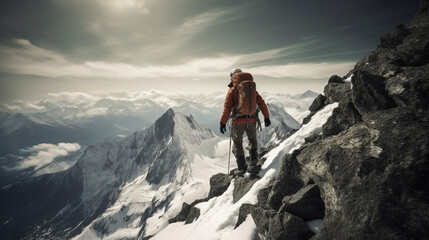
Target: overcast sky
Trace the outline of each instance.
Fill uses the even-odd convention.
[[[392,31],[396,25],[408,22],[417,11],[419,0],[303,0],[299,1],[279,0],[117,0],[5,0],[0,2],[0,102],[22,99],[37,99],[51,92],[74,91],[91,93],[116,90],[137,91],[155,89],[167,91],[198,92],[226,91],[230,70],[236,66],[254,74],[259,91],[289,93],[299,93],[309,89],[320,92],[332,74],[345,75],[358,60],[376,48],[380,37]]]

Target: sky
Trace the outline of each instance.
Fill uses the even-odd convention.
[[[229,82],[229,72],[236,67],[253,74],[259,91],[295,94],[310,90],[322,92],[328,78],[335,74],[343,76],[351,70],[357,61],[375,49],[381,36],[389,33],[399,24],[408,22],[418,10],[418,0],[363,0],[355,1],[333,0],[305,0],[299,1],[281,0],[101,0],[2,0],[0,6],[0,104],[20,99],[25,100],[42,98],[49,93],[68,92],[102,93],[112,91],[143,91],[154,89],[170,92],[202,93],[227,90],[226,86]]]

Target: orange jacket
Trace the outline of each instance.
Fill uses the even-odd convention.
[[[236,96],[238,95],[234,94],[235,87],[231,87],[228,92],[224,103],[224,108],[220,122],[220,123],[225,124],[226,124],[230,116],[231,112],[237,101]],[[256,92],[256,102],[259,107],[265,118],[269,118],[269,112],[264,100],[262,98],[259,94],[260,93]],[[256,122],[256,118],[248,118],[250,119],[242,118],[239,118],[235,119],[235,124],[244,124],[247,123],[245,122],[252,123]],[[234,109],[233,114],[237,111]]]

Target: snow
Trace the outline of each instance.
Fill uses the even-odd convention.
[[[234,229],[238,216],[240,206],[245,203],[253,204],[257,204],[257,194],[259,190],[267,186],[269,182],[277,177],[281,164],[281,160],[286,153],[290,153],[305,143],[304,139],[312,134],[320,134],[324,123],[332,113],[333,109],[337,107],[339,103],[334,103],[327,106],[313,116],[311,121],[307,124],[302,126],[297,132],[267,154],[267,159],[264,164],[260,173],[261,179],[257,181],[249,191],[238,202],[234,203],[233,201],[234,179],[231,183],[227,190],[221,196],[212,198],[207,202],[203,202],[194,206],[200,209],[200,217],[192,223],[186,225],[182,222],[170,224],[151,239],[153,240],[170,239],[181,240],[179,239],[194,240],[204,239],[217,240],[221,240],[252,239],[256,228],[253,221],[249,217],[241,228]],[[320,228],[320,224],[310,222],[311,226],[315,229]]]

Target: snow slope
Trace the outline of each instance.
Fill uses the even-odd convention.
[[[233,204],[233,192],[234,184],[231,184],[224,194],[218,197],[214,197],[208,201],[196,205],[200,210],[200,217],[192,223],[186,225],[182,222],[173,223],[169,225],[152,238],[153,240],[172,239],[178,240],[207,239],[211,240],[220,239],[224,240],[228,239],[235,240],[248,240],[253,239],[256,227],[250,215],[249,214],[245,222],[236,229],[234,227],[237,221],[240,206],[244,203],[257,204],[257,192],[267,186],[269,182],[276,178],[281,164],[281,160],[285,154],[289,153],[298,148],[304,143],[304,139],[312,134],[321,134],[322,126],[326,121],[338,104],[334,103],[325,107],[325,108],[314,115],[309,123],[303,126],[294,134],[282,142],[279,146],[275,148],[267,154],[267,159],[264,164],[260,173],[261,179],[256,182],[246,195],[245,195],[237,202]]]
[[[73,239],[117,239],[136,238],[139,232],[143,230],[146,235],[154,235],[167,225],[169,219],[173,218],[180,210],[183,202],[191,202],[199,198],[203,198],[208,194],[209,186],[209,177],[219,172],[226,172],[227,164],[227,141],[222,141],[209,130],[196,123],[191,116],[186,116],[170,109],[150,128],[143,132],[156,132],[155,137],[161,139],[161,143],[150,145],[151,140],[146,136],[136,133],[124,140],[127,147],[136,145],[136,149],[143,149],[133,157],[125,155],[130,153],[123,153],[117,162],[121,165],[127,164],[131,166],[122,166],[123,170],[118,171],[118,167],[110,165],[108,169],[115,169],[115,175],[122,177],[129,176],[117,190],[119,194],[114,203],[110,206],[78,235]],[[97,164],[87,163],[84,169],[89,172],[98,172],[86,181],[86,198],[96,200],[90,202],[93,208],[97,206],[99,197],[93,196],[100,188],[100,184],[105,184],[111,180],[110,171],[105,175],[99,171],[105,168]],[[132,163],[138,160],[140,154],[148,148],[149,156],[143,156],[141,161],[150,163],[141,167]],[[103,146],[111,152],[117,152],[114,146]],[[103,156],[89,156],[94,159],[107,159]]]

